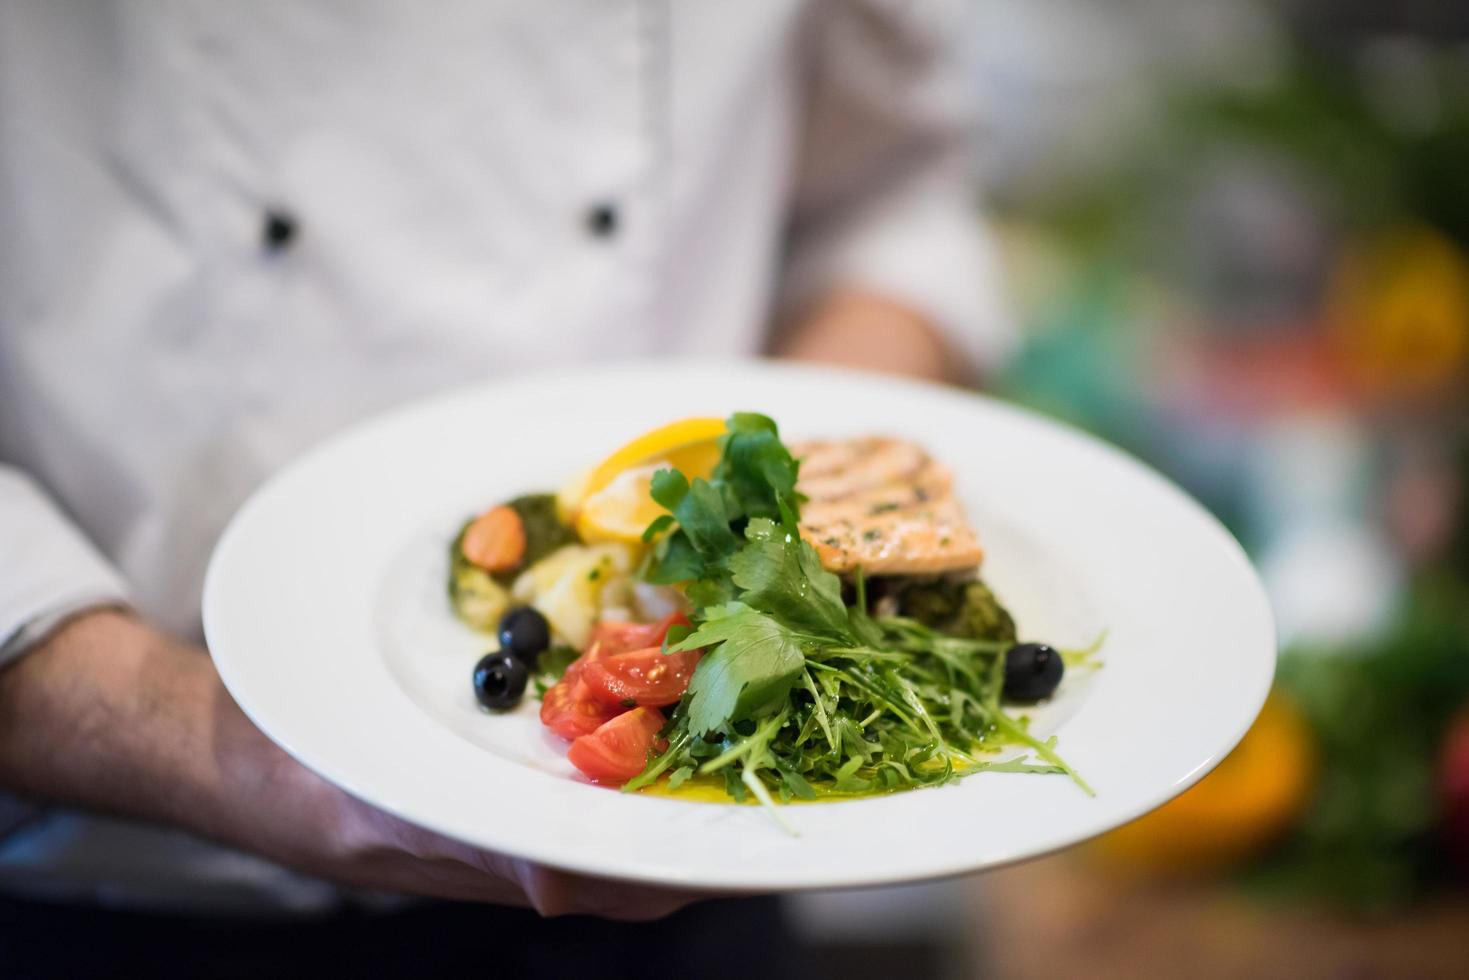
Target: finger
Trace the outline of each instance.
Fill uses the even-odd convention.
[[[581,876],[526,862],[519,862],[518,878],[532,907],[544,916],[583,914],[624,921],[646,921],[664,917],[703,897],[695,893]]]
[[[420,855],[420,870],[434,869],[432,886],[415,889],[440,896],[527,906],[547,917],[575,914],[592,915],[624,921],[644,921],[662,918],[705,895],[578,875],[482,849],[406,824],[397,824],[398,837],[410,852]]]

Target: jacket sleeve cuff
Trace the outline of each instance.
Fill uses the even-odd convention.
[[[126,605],[128,592],[121,575],[64,515],[32,479],[12,467],[0,466],[0,559],[0,669],[29,651],[65,620],[88,608]]]

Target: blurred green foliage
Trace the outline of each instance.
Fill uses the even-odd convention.
[[[1205,263],[1221,259],[1208,245],[1213,229],[1188,222],[1190,194],[1219,160],[1265,158],[1302,177],[1323,228],[1340,239],[1402,225],[1425,224],[1469,245],[1469,59],[1451,45],[1407,50],[1408,63],[1297,51],[1292,62],[1267,83],[1238,88],[1181,89],[1168,96],[1166,112],[1127,160],[1084,183],[1039,196],[1010,217],[1062,251],[1068,271],[1033,300],[1025,313],[1032,339],[999,385],[1003,394],[1098,433],[1171,472],[1238,531],[1236,509],[1217,472],[1192,476],[1160,402],[1149,356],[1166,330],[1238,328],[1175,277],[1177,255],[1189,241],[1204,241]],[[1257,893],[1363,909],[1394,908],[1444,881],[1447,865],[1436,842],[1435,768],[1451,717],[1469,704],[1469,452],[1465,452],[1457,539],[1428,567],[1410,569],[1411,581],[1395,621],[1382,635],[1324,649],[1292,649],[1281,660],[1277,684],[1299,702],[1318,740],[1321,779],[1311,804],[1288,838],[1245,876]],[[1421,418],[1447,445],[1465,447],[1467,431],[1441,415]],[[1161,318],[1138,308],[1138,295],[1168,297]]]
[[[1215,143],[1257,142],[1310,169],[1316,180],[1333,191],[1336,205],[1353,223],[1367,226],[1399,220],[1406,214],[1432,224],[1462,241],[1469,240],[1469,183],[1462,178],[1469,163],[1469,71],[1462,57],[1446,52],[1437,58],[1428,52],[1421,94],[1432,117],[1407,125],[1399,120],[1391,98],[1372,94],[1373,84],[1382,89],[1382,81],[1341,60],[1301,57],[1271,85],[1261,90],[1180,95],[1174,102],[1175,124],[1166,127],[1169,146],[1185,157]]]
[[[1393,907],[1415,898],[1441,881],[1446,870],[1435,837],[1438,814],[1434,788],[1442,739],[1453,715],[1469,702],[1469,591],[1461,574],[1437,568],[1415,582],[1397,625],[1381,641],[1353,650],[1292,650],[1281,662],[1277,683],[1300,703],[1318,740],[1321,765],[1317,790],[1305,814],[1285,843],[1247,876],[1252,884],[1278,896],[1324,900],[1336,905],[1366,909]]]

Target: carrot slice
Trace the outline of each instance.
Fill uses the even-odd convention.
[[[526,549],[525,529],[518,513],[506,504],[491,509],[476,519],[466,530],[461,545],[465,559],[489,572],[508,571],[517,567],[523,560]]]

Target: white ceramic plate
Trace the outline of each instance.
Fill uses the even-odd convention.
[[[766,891],[875,885],[975,871],[1065,847],[1135,818],[1184,790],[1228,754],[1255,717],[1272,677],[1276,653],[1272,617],[1258,580],[1237,544],[1211,516],[1172,485],[1128,456],[1080,433],[984,397],[864,374],[752,363],[664,363],[539,375],[455,392],[371,420],[318,448],[277,475],[246,504],[223,536],[208,572],[203,609],[209,646],[230,691],[253,722],[301,762],[354,794],[399,816],[476,845],[594,875],[696,888]],[[958,492],[988,549],[984,575],[1014,611],[1024,637],[1077,646],[1108,630],[1100,670],[1068,676],[1054,701],[1033,714],[1033,731],[1059,736],[1059,751],[1097,790],[1090,798],[1064,776],[982,773],[950,785],[882,797],[784,808],[798,835],[786,834],[761,808],[631,795],[587,784],[565,762],[565,744],[540,728],[533,696],[515,713],[494,717],[474,705],[469,674],[487,642],[452,618],[444,593],[446,546],[464,517],[518,493],[555,487],[627,439],[675,417],[726,413],[756,410],[776,418],[786,438],[888,433],[919,439],[954,470]]]

